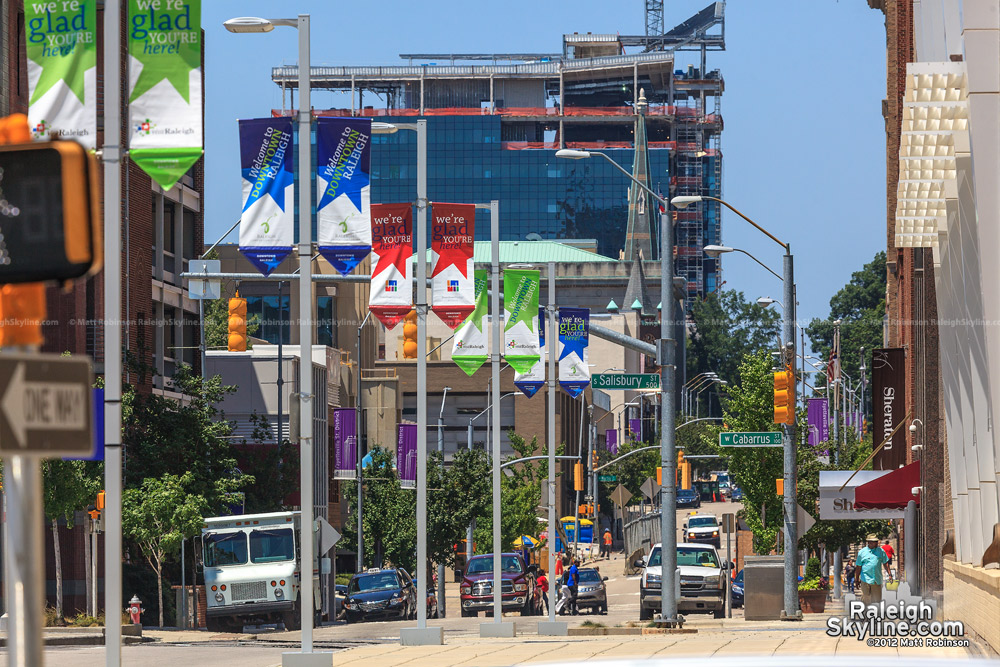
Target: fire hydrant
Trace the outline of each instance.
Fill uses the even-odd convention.
[[[129,606],[128,610],[132,624],[141,625],[141,614],[145,611],[141,604],[141,600],[134,594],[132,598],[129,602]]]

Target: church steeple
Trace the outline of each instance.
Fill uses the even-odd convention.
[[[654,260],[652,249],[652,210],[653,200],[645,191],[633,184],[629,190],[628,220],[624,256],[630,260],[638,254],[643,260]],[[635,108],[636,114],[634,137],[635,156],[633,176],[648,187],[652,187],[650,180],[650,167],[645,120],[645,116],[648,105],[642,88]]]

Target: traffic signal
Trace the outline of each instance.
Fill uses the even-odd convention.
[[[102,512],[105,508],[105,492],[106,491],[102,490],[97,493],[95,504],[95,509]]]
[[[66,281],[94,273],[101,267],[102,248],[96,160],[74,140],[0,145],[0,284],[52,281]],[[30,138],[26,118],[14,116],[0,120],[0,144],[10,141],[29,142]]]
[[[794,373],[790,371],[780,371],[774,373],[773,408],[773,423],[793,425],[795,421],[795,382]]]
[[[578,462],[574,464],[574,491],[584,491],[584,468],[582,463]]]
[[[595,451],[592,454],[592,470],[597,468],[599,465],[599,460],[598,453],[599,452]]]
[[[404,316],[403,335],[403,359],[416,359],[418,350],[417,337],[417,315],[415,310],[412,310]]]
[[[247,309],[247,299],[238,297],[229,299],[228,306],[229,315],[228,324],[228,351],[233,352],[243,352],[247,350],[247,325],[246,321]]]

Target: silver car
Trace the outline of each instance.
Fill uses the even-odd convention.
[[[594,568],[581,568],[578,573],[579,577],[577,604],[578,609],[590,608],[591,613],[607,614],[608,609],[606,586],[607,576],[602,577],[598,569]]]

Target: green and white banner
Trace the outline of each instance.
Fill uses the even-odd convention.
[[[191,167],[203,153],[202,118],[201,8],[201,0],[129,0],[128,44],[129,48],[129,118],[130,154],[133,160],[164,189],[170,189]]]
[[[475,270],[474,275],[474,287],[476,298],[474,310],[456,330],[453,341],[452,358],[459,367],[471,377],[485,362],[488,358],[489,350],[489,329],[487,325],[488,305],[487,274],[486,270]]]
[[[29,119],[33,138],[37,140],[62,139],[76,140],[88,149],[96,148],[96,64],[97,58],[96,35],[96,0],[75,0],[41,1],[25,0],[24,15],[29,97]]]
[[[540,274],[539,270],[521,270],[507,269],[504,273],[504,313],[505,317],[504,336],[504,356],[516,373],[529,373],[540,358],[540,351],[538,331],[538,309]]]

